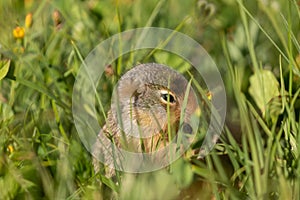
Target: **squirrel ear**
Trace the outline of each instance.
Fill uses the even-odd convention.
[[[146,86],[144,84],[140,84],[136,91],[137,94],[141,94],[145,92]]]
[[[132,79],[122,80],[118,83],[117,90],[119,97],[119,98],[126,99],[130,99],[134,94],[138,93],[142,93],[144,91],[145,87],[146,86],[137,79],[136,79],[130,78]]]

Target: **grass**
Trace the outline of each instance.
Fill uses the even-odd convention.
[[[300,199],[300,193],[300,126],[300,99],[300,62],[299,25],[300,15],[299,4],[296,0],[256,1],[233,0],[229,1],[192,1],[178,2],[174,0],[136,1],[125,0],[121,1],[49,1],[41,0],[37,3],[33,1],[13,1],[7,0],[0,3],[0,114],[0,199],[105,199],[109,198],[124,199],[138,199],[147,197],[151,199],[206,199]],[[100,42],[121,31],[144,26],[164,27],[177,30],[190,36],[199,42],[213,58],[221,71],[227,92],[227,117],[222,136],[212,152],[202,160],[187,156],[178,160],[168,168],[155,172],[137,175],[121,173],[117,183],[98,174],[94,174],[91,156],[81,143],[74,125],[71,107],[73,86],[81,62],[79,54],[84,58]],[[112,64],[115,73],[111,74],[107,73],[98,87],[104,110],[108,110],[113,86],[124,72],[130,68],[132,63],[151,61],[168,64],[185,73],[187,69],[171,55],[150,53],[146,51],[140,57],[124,56]],[[25,32],[23,37],[21,28],[14,38],[13,31],[17,26],[23,27]],[[27,13],[32,13],[32,24],[25,20]],[[99,119],[100,123],[104,123],[102,114]]]

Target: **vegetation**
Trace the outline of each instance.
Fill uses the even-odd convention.
[[[60,1],[4,0],[0,2],[0,176],[0,199],[145,199],[300,199],[300,193],[300,53],[300,13],[299,2],[295,0],[262,0],[254,1],[232,0],[204,0],[192,1],[158,0],[149,1],[137,0],[104,1],[88,0]],[[166,169],[138,175],[122,173],[117,182],[93,172],[92,157],[82,144],[78,136],[73,122],[72,107],[72,88],[82,61],[96,45],[115,34],[127,30],[144,26],[162,27],[179,31],[191,37],[200,43],[215,61],[223,77],[227,94],[227,117],[222,136],[212,152],[202,160],[193,156],[181,158]],[[114,85],[122,74],[130,68],[130,56],[113,62],[98,87],[105,111],[111,106],[108,102]],[[163,63],[173,62],[160,55],[148,60]],[[100,123],[104,123],[103,118],[99,118]],[[144,58],[136,62],[144,62]]]

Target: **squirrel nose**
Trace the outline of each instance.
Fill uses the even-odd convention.
[[[183,123],[182,127],[182,131],[187,134],[192,134],[193,132],[193,128],[189,125],[191,124],[185,123]]]

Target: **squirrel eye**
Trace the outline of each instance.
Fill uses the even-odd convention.
[[[161,90],[161,94],[160,97],[162,102],[166,104],[168,103],[172,104],[176,103],[176,100],[173,94],[170,92],[166,90]]]

